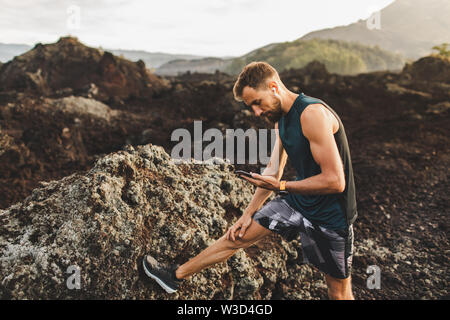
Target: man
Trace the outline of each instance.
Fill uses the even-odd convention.
[[[257,187],[254,196],[240,219],[219,239],[215,243],[181,266],[161,264],[148,254],[142,261],[145,273],[154,279],[169,293],[176,291],[181,280],[186,278],[213,264],[224,261],[241,248],[247,248],[274,231],[290,241],[300,235],[305,262],[312,264],[325,274],[329,298],[334,299],[353,299],[350,274],[353,246],[353,231],[352,224],[357,216],[354,181],[349,149],[343,125],[335,111],[322,101],[305,95],[292,92],[285,87],[275,69],[265,62],[252,62],[243,69],[234,86],[233,91],[236,100],[244,102],[258,116],[264,116],[275,122],[277,137],[269,164],[261,175],[252,172],[252,177],[241,176]],[[280,181],[287,159],[288,155],[298,175],[296,181]],[[278,196],[261,208],[272,192],[279,190],[287,191],[288,195]]]

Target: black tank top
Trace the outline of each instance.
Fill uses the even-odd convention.
[[[311,153],[309,141],[303,134],[300,119],[301,114],[306,107],[311,104],[322,104],[334,114],[339,123],[339,129],[334,135],[335,140],[342,160],[346,183],[345,189],[342,193],[319,195],[304,195],[291,193],[283,197],[291,206],[300,212],[309,220],[314,223],[332,230],[346,229],[353,223],[357,216],[357,212],[354,179],[349,147],[343,124],[335,111],[320,99],[307,96],[301,93],[296,99],[288,113],[279,119],[279,133],[283,146],[287,153],[296,171],[297,175],[296,180],[302,180],[320,173],[321,171],[320,167],[315,161]]]

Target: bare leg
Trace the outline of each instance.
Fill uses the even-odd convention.
[[[345,279],[340,279],[332,277],[329,275],[325,275],[326,282],[328,287],[328,295],[330,299],[335,300],[355,300],[352,292],[351,283],[351,276]]]
[[[184,279],[212,265],[226,260],[234,254],[239,249],[248,247],[260,240],[271,233],[271,231],[263,227],[253,220],[242,238],[237,237],[239,230],[236,233],[236,241],[233,241],[225,239],[225,235],[220,238],[213,244],[191,259],[179,267],[176,271],[176,277],[179,279]]]

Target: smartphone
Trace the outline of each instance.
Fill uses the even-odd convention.
[[[235,170],[235,172],[234,173],[238,175],[244,175],[242,176],[252,177],[252,175],[248,172],[241,170]]]
[[[248,177],[252,177],[250,173],[242,170],[235,170],[234,173],[238,175],[243,175]],[[281,195],[286,195],[290,194],[286,191],[284,190],[282,191],[278,191],[278,194]]]

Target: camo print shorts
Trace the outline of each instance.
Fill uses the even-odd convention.
[[[347,230],[330,230],[312,223],[299,212],[292,208],[282,197],[278,196],[257,211],[253,217],[254,220],[264,227],[279,234],[288,241],[294,240],[299,235],[301,240],[304,262],[313,265],[321,271],[335,278],[343,279],[350,276],[353,250],[353,229],[351,225]]]

